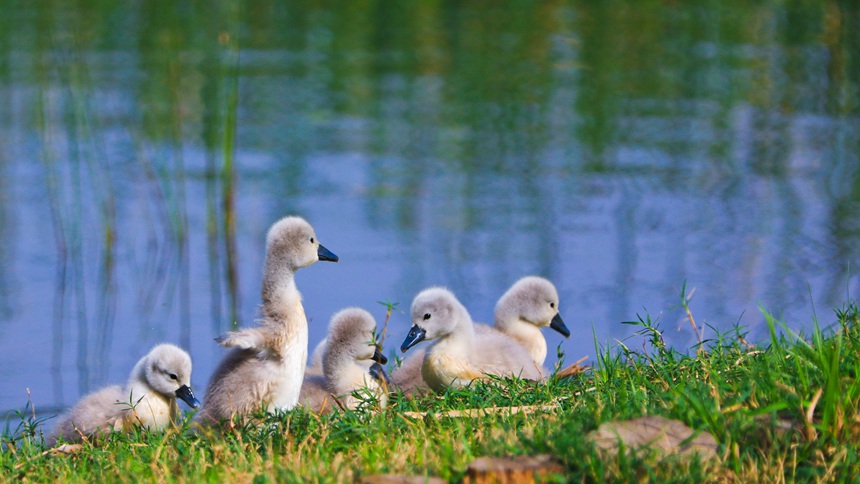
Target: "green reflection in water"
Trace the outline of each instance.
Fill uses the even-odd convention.
[[[855,258],[860,187],[857,175],[860,9],[856,1],[716,1],[704,2],[628,1],[468,2],[416,1],[255,2],[221,1],[116,3],[0,0],[0,122],[3,126],[0,175],[4,175],[14,153],[27,152],[39,166],[57,253],[54,364],[59,368],[64,335],[75,332],[82,391],[107,371],[96,356],[111,346],[117,300],[117,241],[137,234],[117,233],[117,204],[143,185],[146,205],[134,212],[148,238],[135,261],[142,321],[161,318],[160,303],[181,326],[180,344],[191,346],[192,286],[189,219],[193,213],[205,213],[208,299],[213,331],[251,321],[239,308],[257,294],[243,294],[237,266],[237,190],[245,182],[279,199],[273,212],[302,212],[325,187],[314,163],[323,157],[349,154],[368,167],[360,192],[367,224],[376,229],[394,228],[410,241],[420,238],[422,199],[443,199],[440,223],[458,239],[452,259],[467,259],[469,231],[488,231],[488,251],[510,258],[512,231],[500,226],[498,219],[521,213],[542,214],[516,227],[537,233],[540,271],[552,275],[560,241],[550,230],[564,214],[545,207],[578,208],[552,200],[546,179],[563,179],[568,193],[617,189],[623,202],[609,217],[618,234],[616,291],[629,293],[636,253],[635,208],[652,192],[705,192],[723,200],[745,197],[745,179],[773,179],[785,243],[777,249],[790,261],[803,212],[802,198],[788,179],[798,172],[813,171],[827,198],[833,241],[839,257]],[[9,290],[8,257],[16,204],[0,180],[0,315]],[[824,154],[812,164],[793,167],[791,157],[805,143]],[[202,178],[204,198],[198,201],[188,191]],[[202,165],[186,154],[199,149],[205,153]],[[90,278],[97,280],[95,295],[84,291]]]

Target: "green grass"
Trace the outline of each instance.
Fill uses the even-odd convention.
[[[462,478],[470,461],[480,456],[552,454],[565,466],[567,481],[650,480],[661,482],[725,481],[729,482],[851,480],[860,466],[860,379],[860,330],[857,305],[850,303],[837,311],[832,325],[822,330],[816,322],[808,336],[795,333],[763,310],[772,335],[769,341],[755,347],[747,343],[741,327],[703,342],[689,354],[665,347],[657,325],[646,316],[634,323],[647,342],[637,350],[624,346],[600,350],[594,369],[568,380],[538,383],[515,380],[476,383],[470,388],[414,400],[394,398],[388,409],[380,413],[357,411],[319,417],[300,410],[273,416],[260,415],[220,432],[190,433],[188,424],[161,434],[114,435],[73,455],[53,455],[41,447],[40,422],[25,411],[11,417],[3,433],[4,451],[0,453],[0,471],[5,479],[44,481],[241,481],[268,482],[349,481],[362,476],[381,473],[438,476],[454,482]],[[599,454],[584,436],[604,422],[641,416],[657,414],[714,434],[720,445],[720,456],[714,461],[657,456],[645,451],[611,457]],[[453,409],[525,405],[556,405],[554,409],[529,414],[489,415],[477,418],[452,418],[439,415]],[[424,418],[405,417],[409,411],[428,412]]]

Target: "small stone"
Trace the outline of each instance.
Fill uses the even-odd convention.
[[[695,431],[679,421],[656,416],[647,416],[626,421],[607,422],[603,424],[595,431],[588,434],[588,439],[595,443],[598,448],[611,453],[617,453],[620,441],[626,447],[630,449],[637,449],[647,447],[654,449],[663,454],[670,455],[689,455],[697,452],[704,460],[716,457],[718,445],[714,437],[709,433],[702,431],[694,437]]]
[[[508,484],[535,483],[538,479],[544,480],[553,474],[560,474],[564,472],[563,466],[555,461],[548,455],[505,457],[496,458],[492,457],[481,457],[469,464],[463,484],[487,484],[491,483]]]
[[[75,454],[79,452],[83,449],[83,444],[62,444],[50,450],[51,454],[60,455],[64,455]]]
[[[383,475],[373,475],[361,477],[358,482],[362,484],[445,484],[448,482],[443,479],[436,477],[399,475],[389,474]]]

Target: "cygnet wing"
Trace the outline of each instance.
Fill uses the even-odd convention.
[[[328,391],[326,387],[326,379],[321,375],[306,376],[302,384],[298,403],[313,412],[320,413],[331,411],[336,404],[333,400],[332,396]]]
[[[475,343],[475,352],[472,356],[473,363],[485,373],[500,376],[516,376],[524,379],[539,380],[543,377],[541,370],[537,367],[531,354],[514,339],[497,331],[482,331],[476,332]]]
[[[98,432],[107,433],[112,432],[114,423],[129,409],[128,401],[130,395],[123,395],[123,389],[118,385],[101,389],[84,397],[71,409],[60,417],[54,430],[48,438],[47,442],[48,446],[54,446],[60,438],[69,443],[82,441],[81,434],[89,436]]]
[[[419,392],[421,388],[429,389],[422,375],[422,367],[426,350],[415,348],[410,351],[408,356],[402,361],[401,365],[392,371],[390,377],[391,385],[401,391],[405,394],[410,395]]]

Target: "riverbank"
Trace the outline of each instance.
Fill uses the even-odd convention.
[[[394,398],[383,412],[342,412],[320,417],[300,410],[248,420],[218,433],[192,433],[188,423],[162,434],[114,435],[95,446],[86,444],[69,455],[42,448],[39,422],[25,412],[7,418],[0,468],[4,480],[75,481],[345,482],[380,474],[440,477],[453,482],[463,478],[470,462],[481,456],[549,455],[562,466],[565,481],[648,480],[661,482],[823,480],[845,480],[860,466],[860,331],[857,305],[849,303],[822,319],[809,334],[798,334],[763,310],[772,338],[754,346],[746,341],[742,327],[704,341],[697,347],[684,352],[664,346],[660,328],[646,315],[631,325],[640,338],[600,348],[592,368],[565,379],[553,378],[544,383],[511,380],[475,384],[472,388],[413,399]],[[659,452],[645,446],[634,452],[609,453],[601,450],[586,436],[605,422],[622,421],[648,415],[675,420],[716,440],[714,455]]]

